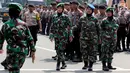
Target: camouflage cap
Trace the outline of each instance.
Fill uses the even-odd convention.
[[[114,12],[114,8],[112,7],[108,7],[106,10],[106,12]]]
[[[18,10],[19,11],[23,10],[23,6],[21,4],[17,3],[9,3],[8,6],[9,8],[13,8]]]
[[[57,6],[57,8],[60,7],[64,8],[64,3],[59,3]]]

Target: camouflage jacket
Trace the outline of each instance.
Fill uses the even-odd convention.
[[[10,20],[6,22],[5,23],[2,27],[1,31],[0,32],[0,49],[2,49],[4,41],[5,39],[7,42],[7,50],[15,53],[23,53],[27,54],[27,50],[28,46],[30,47],[32,51],[35,51],[35,47],[33,39],[27,26],[25,25],[27,24],[19,19],[18,18],[15,24],[15,21],[11,19],[12,20]]]
[[[71,29],[72,25],[67,15],[63,14],[60,16],[59,17],[56,13],[56,15],[54,15],[51,22],[52,22],[52,25],[50,31],[50,38],[68,38],[68,36],[74,36],[72,34],[72,30]]]
[[[101,32],[102,40],[106,40],[111,42],[112,40],[112,42],[116,41],[117,35],[116,33],[118,28],[117,20],[118,19],[114,18],[110,21],[110,20],[107,19],[109,18],[105,18],[102,22],[101,27]]]
[[[96,44],[100,38],[99,37],[99,25],[96,23],[98,22],[96,18],[92,16],[91,17],[87,17],[87,14],[84,14],[80,19],[80,21],[78,27],[81,32],[80,35],[81,33],[80,38],[82,40],[90,41],[94,44]]]

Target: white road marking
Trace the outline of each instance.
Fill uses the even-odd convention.
[[[49,49],[43,47],[37,46],[36,47],[36,48],[48,51],[55,53],[57,51]]]
[[[21,69],[21,71],[50,71],[55,72],[57,70],[53,69]],[[88,70],[76,69],[63,69],[65,70],[61,70],[61,72],[68,72],[66,71],[70,72],[74,72],[76,71],[79,72],[77,71],[82,72],[86,72]],[[121,71],[126,72],[130,72],[130,69],[119,69],[115,70],[111,70],[107,72],[120,72]],[[101,69],[93,69],[93,72],[103,72],[103,70]],[[0,69],[0,71],[4,71],[4,69]]]
[[[55,50],[48,49],[43,47],[37,46],[36,47],[36,48],[48,51],[55,53]],[[114,66],[116,68],[120,70],[124,70],[125,69],[120,67]]]

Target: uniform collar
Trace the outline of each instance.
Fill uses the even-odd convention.
[[[61,16],[65,16],[65,14],[63,12]],[[56,16],[58,16],[58,13],[56,13]]]

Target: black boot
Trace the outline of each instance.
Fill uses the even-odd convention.
[[[57,54],[56,56],[52,56],[53,59],[56,60],[57,60],[58,56],[57,58]]]
[[[62,65],[61,69],[65,69],[67,66],[64,60],[62,63]]]
[[[87,69],[88,67],[88,61],[84,61],[84,67],[81,69]]]
[[[92,66],[93,68],[93,62],[90,61],[89,64],[88,71],[93,71]]]
[[[73,58],[72,62],[82,62],[82,58],[80,58],[76,56],[76,57]]]
[[[30,51],[29,57],[32,57],[32,52]]]
[[[56,70],[59,71],[60,71],[60,61],[57,61],[57,65]]]
[[[112,63],[108,63],[108,68],[114,70],[116,70],[116,68],[113,68],[111,64]]]
[[[129,51],[127,49],[123,48],[123,51]]]
[[[103,71],[109,71],[109,69],[106,65],[106,62],[104,61],[102,62],[103,68],[102,67]]]
[[[4,60],[1,64],[4,68],[6,71],[7,68],[5,62],[4,64]]]

